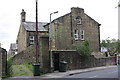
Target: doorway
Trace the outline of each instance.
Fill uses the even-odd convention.
[[[59,70],[59,53],[54,53],[53,56],[53,61],[54,71]]]

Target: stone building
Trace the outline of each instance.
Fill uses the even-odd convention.
[[[22,9],[21,16],[21,22],[18,34],[17,38],[17,42],[16,40],[18,47],[18,52],[20,52],[24,50],[31,45],[35,44],[35,37],[36,27],[36,23],[34,22],[30,22],[26,21],[26,12],[23,10]],[[46,33],[48,32],[43,26],[48,23],[45,22],[38,22],[38,33],[39,37],[42,35],[48,34]]]
[[[84,14],[84,9],[80,8],[73,7],[72,9],[71,7],[71,12],[60,17],[52,21],[51,25],[52,27],[52,35],[51,39],[52,43],[51,42],[52,47],[52,51],[48,50],[50,49],[50,36],[48,36],[48,34],[50,23],[39,23],[39,46],[39,57],[38,55],[41,71],[47,72],[53,70],[59,70],[60,62],[61,61],[66,61],[67,63],[67,69],[71,70],[72,69],[78,69],[82,68],[95,67],[109,65],[114,64],[116,60],[114,59],[116,58],[99,58],[97,59],[92,55],[88,58],[82,56],[74,50],[71,50],[72,45],[76,43],[80,43],[86,40],[88,40],[90,44],[90,46],[93,50],[94,52],[98,52],[100,49],[100,24],[93,19],[85,13]],[[18,45],[18,49],[19,53],[13,58],[13,64],[23,64],[24,62],[35,63],[36,61],[36,54],[34,42],[34,37],[30,37],[35,35],[35,22],[26,22],[25,19],[25,14],[24,9],[21,14],[21,23],[20,28],[17,39]],[[111,62],[113,61],[114,63]],[[33,46],[30,46],[31,45]]]
[[[71,10],[71,12],[60,17],[56,19],[51,22],[52,30],[52,50],[67,50],[71,49],[72,45],[73,44],[77,43],[81,43],[81,42],[86,40],[89,41],[91,49],[95,52],[99,52],[100,50],[100,24],[89,16],[84,12],[84,9],[76,7],[72,7]],[[49,25],[49,23],[43,27],[45,27],[45,28],[49,30],[50,23]]]
[[[8,54],[12,55],[17,54],[17,50],[18,52],[17,48],[17,44],[16,43],[12,43],[11,42],[10,47]]]
[[[4,49],[0,47],[0,76],[1,78],[6,76],[7,72],[7,51]]]

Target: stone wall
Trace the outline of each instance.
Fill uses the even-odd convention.
[[[99,58],[95,58],[94,55],[91,55],[87,57],[83,56],[82,56],[78,53],[74,51],[65,52],[67,51],[63,52],[64,51],[60,52],[56,52],[60,55],[59,59],[60,57],[60,61],[66,61],[67,63],[67,69],[71,70],[74,69],[86,68],[95,67],[104,66],[111,65],[115,65],[116,63],[116,58],[114,57],[109,57]]]
[[[0,77],[5,77],[7,72],[7,51],[5,49],[1,48],[0,49]]]
[[[66,61],[67,63],[67,68],[68,70],[79,69],[86,68],[95,67],[104,66],[111,65],[115,65],[116,63],[116,59],[115,57],[111,57],[97,58],[92,55],[91,55],[87,57],[81,55],[75,51],[63,50],[65,51],[61,50],[53,51],[55,50],[52,51],[53,55],[55,54],[59,54],[59,62],[62,61]],[[22,64],[26,62],[33,63],[35,63],[35,45],[28,47],[26,50],[20,53],[15,56],[14,56],[13,60],[13,64]],[[44,43],[40,45],[42,46],[41,47],[40,49],[42,53],[42,57],[41,60],[39,56],[39,61],[41,62],[40,65],[41,65],[41,69],[46,70],[46,71],[50,70],[50,56],[48,51],[48,47],[46,47],[46,45],[48,46],[48,44],[45,43],[48,42],[48,39],[44,38],[43,37],[41,43]],[[53,64],[54,66],[54,62],[53,60]]]
[[[35,45],[33,45],[29,47],[25,50],[19,53],[13,57],[13,64],[22,64],[26,62],[33,63],[35,63],[35,53],[36,55],[35,50]]]
[[[48,63],[50,63],[49,60],[50,62],[49,57],[49,52],[48,51],[49,47],[48,49],[49,41],[48,36],[42,36],[41,38],[40,36],[39,42],[40,40],[39,47],[39,56],[38,57],[40,65],[41,68],[47,70],[48,69],[50,64]],[[19,53],[13,57],[13,64],[19,64],[28,63],[32,63],[32,64],[36,63],[36,46],[34,45],[29,46],[26,50],[25,50]]]

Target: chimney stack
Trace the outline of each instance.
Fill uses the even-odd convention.
[[[71,12],[76,13],[84,13],[84,9],[82,8],[76,7],[72,7],[71,10]]]
[[[22,9],[21,16],[21,22],[25,22],[26,16],[26,11],[25,13],[24,9]]]

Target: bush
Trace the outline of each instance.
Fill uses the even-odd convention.
[[[12,57],[8,59],[7,62],[7,77],[11,77],[12,75],[12,61],[13,57]]]
[[[89,56],[90,55],[92,51],[89,46],[89,42],[87,41],[83,41],[85,42],[74,44],[73,45],[73,49],[74,49],[79,53],[84,56]]]

